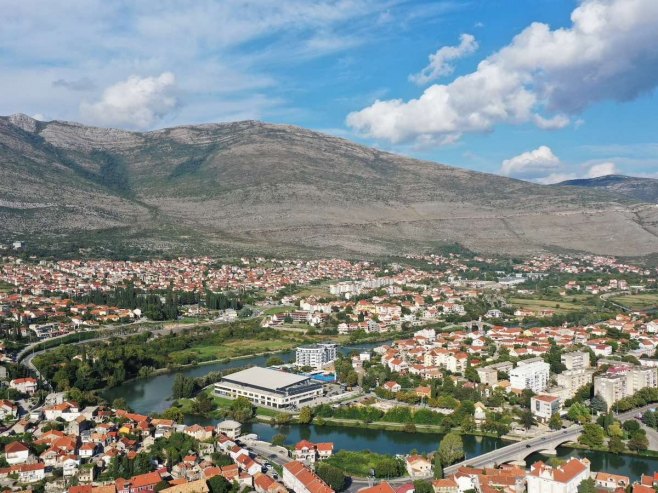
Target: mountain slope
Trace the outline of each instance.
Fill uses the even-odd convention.
[[[226,251],[281,254],[326,255],[387,255],[428,251],[447,244],[458,243],[476,251],[515,254],[561,249],[620,255],[641,255],[657,252],[658,215],[654,207],[604,191],[544,186],[412,159],[375,150],[345,140],[296,127],[255,122],[185,126],[144,133],[95,128],[67,122],[38,122],[22,115],[0,118],[0,235],[10,239],[26,234],[65,243],[73,238],[80,246],[93,245],[109,249],[126,248],[189,253]]]
[[[560,186],[574,186],[587,188],[604,190],[622,195],[636,200],[654,203],[658,203],[658,179],[632,177],[620,175],[608,175],[595,178],[570,180],[559,183]]]

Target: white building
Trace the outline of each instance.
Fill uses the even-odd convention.
[[[283,475],[282,479],[284,485],[295,493],[334,493],[334,490],[321,480],[317,475],[307,468],[300,461],[292,461],[287,463],[283,467]]]
[[[301,367],[308,366],[317,369],[321,369],[336,360],[337,354],[337,344],[333,343],[320,343],[315,345],[298,347],[296,351],[296,366]]]
[[[530,389],[535,393],[539,393],[545,390],[548,385],[550,369],[550,365],[542,360],[533,360],[529,361],[519,361],[518,366],[509,372],[511,387],[515,389]]]
[[[217,432],[225,435],[229,438],[234,439],[238,438],[241,434],[241,423],[233,420],[226,420],[217,424],[216,427]]]
[[[532,465],[529,472],[526,475],[527,489],[527,493],[577,493],[578,485],[584,480],[589,478],[590,474],[590,464],[589,460],[572,458],[563,465],[556,467],[549,466],[540,461]]]
[[[590,356],[589,352],[581,351],[571,352],[561,354],[561,362],[566,366],[567,370],[574,370],[585,369],[590,367]]]
[[[216,395],[232,398],[245,397],[257,405],[279,408],[297,407],[306,402],[311,401],[323,395],[323,384],[312,380],[311,377],[292,374],[281,371],[258,367],[253,367],[226,376],[214,386]]]
[[[559,413],[560,409],[560,400],[557,396],[541,394],[543,395],[532,396],[531,401],[531,405],[530,407],[533,415],[540,421],[547,422],[553,414]]]

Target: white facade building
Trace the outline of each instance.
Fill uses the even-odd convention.
[[[540,461],[532,465],[529,472],[526,475],[527,489],[527,493],[577,493],[578,485],[584,480],[589,478],[590,474],[590,464],[589,460],[572,458],[563,465],[556,467],[549,466]]]
[[[331,343],[320,343],[315,345],[298,347],[296,351],[296,366],[301,367],[308,366],[320,370],[337,359],[337,344]]]
[[[529,389],[536,393],[540,393],[546,389],[548,385],[550,369],[550,365],[543,361],[533,361],[529,362],[519,361],[518,366],[509,372],[511,387],[515,389]]]

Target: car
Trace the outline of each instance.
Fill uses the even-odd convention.
[[[524,447],[529,448],[532,446],[529,444],[528,444]]]
[[[273,459],[277,458],[277,455],[275,454],[271,454],[270,453],[269,458]]]

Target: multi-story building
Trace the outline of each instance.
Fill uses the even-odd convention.
[[[581,351],[571,352],[561,354],[561,362],[566,366],[567,370],[576,370],[588,368],[590,367],[590,357],[589,352]]]
[[[515,389],[529,389],[536,393],[542,392],[547,388],[549,379],[550,365],[542,360],[519,361],[518,366],[509,372],[511,387]]]
[[[553,414],[559,413],[560,409],[560,398],[556,396],[543,394],[531,397],[531,405],[530,407],[533,415],[539,420],[543,422],[547,422]]]
[[[283,484],[295,493],[334,493],[334,490],[327,485],[322,479],[298,461],[292,461],[287,463],[283,467]]]
[[[487,385],[493,386],[498,383],[498,372],[494,368],[487,367],[483,368],[476,369],[479,377],[480,383]]]
[[[317,369],[321,369],[336,360],[337,354],[337,344],[333,343],[321,343],[313,345],[298,347],[296,351],[296,365],[300,367],[308,366]]]
[[[594,394],[599,396],[605,401],[609,408],[621,399],[632,395],[643,388],[652,387],[658,387],[658,368],[644,368],[637,367],[613,373],[609,372],[594,378]]]
[[[577,390],[586,385],[591,384],[594,371],[594,369],[588,368],[567,370],[556,376],[557,385],[562,388],[560,394],[564,399],[572,398],[576,394]]]

